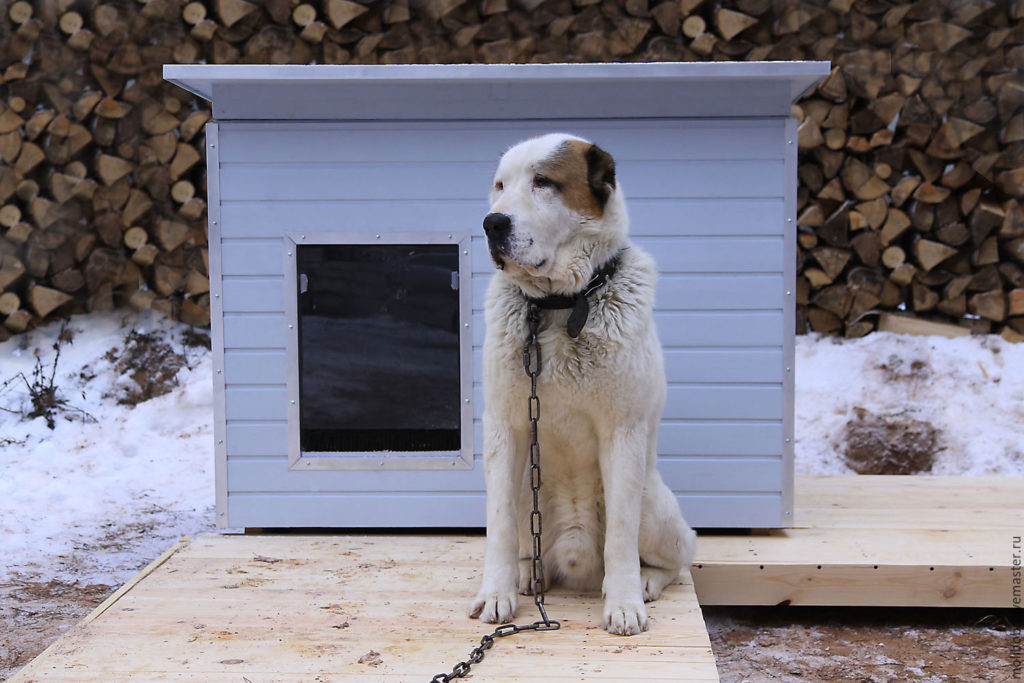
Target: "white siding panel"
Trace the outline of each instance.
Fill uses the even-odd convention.
[[[285,255],[284,240],[280,239],[232,240],[222,240],[221,247],[221,253],[222,275],[227,276],[283,276]]]
[[[782,489],[780,458],[692,458],[664,457],[659,460],[658,468],[670,488],[695,492],[707,491],[724,492],[774,492]]]
[[[270,312],[281,313],[285,312],[283,277],[269,277],[225,276],[223,280],[222,296],[224,312]]]
[[[783,373],[781,348],[767,349],[749,349],[745,348],[729,349],[689,349],[673,348],[665,351],[664,357],[666,378],[670,382],[703,383],[773,383],[782,381]]]
[[[287,359],[284,351],[229,349],[224,353],[225,371],[232,385],[245,384],[259,385],[278,384],[286,384]]]
[[[476,199],[489,191],[494,169],[494,162],[357,163],[329,163],[315,164],[304,162],[291,164],[221,164],[221,197],[227,201],[250,200],[264,201],[346,199],[350,200],[429,199]],[[781,197],[783,189],[783,161],[778,160],[638,161],[616,167],[617,176],[631,197]]]
[[[482,527],[485,523],[485,494],[481,491],[473,494],[426,494],[404,493],[399,494],[299,493],[242,493],[230,492],[228,498],[228,515],[232,526],[253,527],[411,527]]]
[[[746,237],[724,236],[718,237],[642,237],[633,240],[654,257],[659,272],[663,274],[676,273],[782,273],[783,242],[782,237]],[[493,270],[486,241],[483,236],[474,236],[472,242],[473,274],[492,274]]]
[[[540,122],[518,122],[514,124],[424,123],[405,125],[362,123],[342,125],[329,123],[294,123],[288,126],[256,124],[223,126],[221,134],[222,162],[233,163],[327,162],[343,160],[355,162],[483,162],[495,164],[504,150],[523,138],[558,130],[585,137],[610,152],[619,164],[643,160],[780,159],[782,150],[778,140],[781,124],[776,121],[693,121],[639,122],[619,121],[612,125],[592,122],[551,120]],[[386,131],[387,144],[382,144],[374,134]],[[726,136],[734,144],[722,145],[718,135]],[[652,134],[637,136],[639,127]]]
[[[781,309],[783,304],[783,279],[781,274],[761,275],[738,274],[669,274],[660,276],[657,285],[655,307],[659,310],[680,310]],[[473,310],[483,310],[486,303],[486,291],[491,275],[480,273],[473,275]]]
[[[708,420],[774,420],[782,418],[783,391],[780,385],[716,385],[688,384],[668,386],[663,419]],[[483,406],[482,385],[475,385],[473,399],[477,406]]]
[[[684,347],[705,346],[741,347],[748,346],[763,347],[778,344],[781,337],[783,316],[781,311],[728,312],[708,312],[688,313],[671,311],[663,313],[656,312],[655,317],[663,345]]]
[[[659,431],[659,454],[663,456],[778,456],[783,448],[781,419],[776,421],[753,422],[731,421],[680,421],[662,422]]]
[[[656,312],[655,317],[661,341],[665,347],[722,346],[732,347],[751,346],[773,346],[779,343],[782,326],[782,311],[666,312]],[[482,346],[485,334],[485,325],[483,312],[475,312],[472,320],[473,346]]]
[[[229,485],[232,491],[241,493],[269,491],[298,492],[329,492],[345,490],[355,492],[436,492],[475,493],[485,487],[481,466],[471,470],[413,470],[393,472],[368,471],[356,480],[349,471],[289,471],[287,458],[230,458],[228,464]],[[777,491],[782,486],[778,458],[736,458],[724,459],[702,458],[664,458],[657,464],[664,478],[689,491],[768,492]]]
[[[236,314],[225,315],[224,324],[224,344],[226,349],[239,348],[259,348],[284,349],[286,340],[286,325],[284,315]]]
[[[226,437],[227,454],[229,458],[235,456],[272,456],[287,457],[287,423],[284,419],[276,421],[253,422],[243,421],[227,421]]]
[[[677,310],[782,309],[784,288],[782,274],[760,275],[734,274],[721,275],[715,274],[689,275],[670,274],[659,278],[656,293],[655,308],[662,311]]]
[[[389,232],[416,230],[455,230],[483,237],[482,220],[488,211],[487,187],[482,187],[478,195],[472,199],[365,200],[351,201],[337,200],[264,202],[256,200],[226,201],[222,204],[221,220],[222,236],[227,239],[243,238],[278,237],[287,232],[332,230],[356,232],[380,231]],[[631,236],[688,236],[777,235],[777,227],[783,220],[784,206],[781,199],[629,198],[627,202],[631,219]]]
[[[764,383],[781,382],[783,373],[781,348],[766,349],[748,348],[720,348],[716,349],[702,348],[669,348],[664,351],[665,373],[667,382],[684,383]],[[474,382],[479,384],[482,380],[482,351],[479,347],[474,350]]]
[[[676,419],[703,420],[710,419],[733,420],[749,419],[754,420],[766,420],[781,419],[783,395],[782,388],[777,386],[693,385],[669,385],[663,419]]]
[[[394,528],[439,527],[484,527],[485,521],[485,494],[372,494],[231,493],[228,497],[228,516],[233,526],[270,528],[279,527],[390,527]],[[739,528],[782,525],[782,503],[780,494],[761,494],[723,493],[719,494],[676,494],[677,499],[688,522],[695,527],[732,527]]]
[[[233,420],[286,420],[287,393],[284,386],[276,387],[237,387],[228,385],[226,389],[226,418],[229,422]]]
[[[783,440],[781,419],[772,421],[711,421],[689,420],[662,421],[659,430],[658,456],[722,456],[726,457],[743,456],[779,456],[782,451]],[[483,441],[482,424],[477,419],[474,423],[474,440],[477,456],[481,455]]]
[[[686,520],[692,527],[759,528],[785,526],[789,522],[784,519],[781,493],[760,493],[744,494],[740,493],[706,494],[681,494],[677,492],[676,496]]]

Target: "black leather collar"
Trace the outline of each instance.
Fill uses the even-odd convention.
[[[539,298],[531,297],[524,295],[530,305],[544,310],[567,309],[572,308],[567,324],[567,333],[572,338],[578,337],[587,320],[589,313],[589,295],[604,285],[616,273],[624,248],[603,265],[595,270],[589,282],[581,291],[571,295],[551,295]]]

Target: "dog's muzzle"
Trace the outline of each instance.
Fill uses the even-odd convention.
[[[509,238],[511,234],[512,222],[508,215],[500,213],[490,213],[483,219],[483,228],[488,241],[489,249],[492,260],[497,268],[504,269],[505,259],[508,255]]]

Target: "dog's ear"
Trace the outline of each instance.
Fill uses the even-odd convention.
[[[586,154],[586,159],[588,171],[588,183],[593,193],[603,208],[616,186],[614,161],[611,155],[596,145],[591,145]]]

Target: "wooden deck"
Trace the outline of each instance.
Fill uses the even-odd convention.
[[[50,681],[194,680],[199,681],[425,681],[465,658],[489,627],[465,616],[482,568],[483,537],[443,535],[208,535],[178,543],[10,680],[19,682]],[[610,636],[600,628],[600,597],[556,590],[548,595],[548,611],[564,625],[559,632],[523,634],[500,640],[472,672],[473,680],[718,681],[717,673],[697,599],[703,604],[933,606],[1012,607],[1012,559],[1024,531],[1024,479],[937,477],[863,477],[797,478],[795,528],[747,535],[702,534],[693,575],[697,592],[688,575],[650,607],[652,630],[630,638]],[[535,620],[535,610],[528,598],[520,609],[520,624]]]
[[[179,543],[11,679],[20,683],[32,681],[223,681],[261,683],[273,681],[426,681],[463,660],[493,626],[466,617],[482,568],[483,536],[270,536],[208,535]],[[691,581],[669,587],[661,599],[650,605],[651,631],[632,637],[611,636],[602,630],[600,596],[551,591],[546,602],[549,615],[563,623],[560,632],[524,633],[499,640],[472,672],[472,681],[586,680],[591,681],[718,681],[713,654]],[[537,620],[533,603],[526,598],[517,624]]]
[[[795,493],[795,528],[745,536],[702,535],[693,575],[701,605],[847,605],[851,606],[1012,607],[1012,564],[1014,551],[1020,556],[1021,538],[1024,534],[1024,478],[988,477],[934,477],[854,476],[797,478]]]

